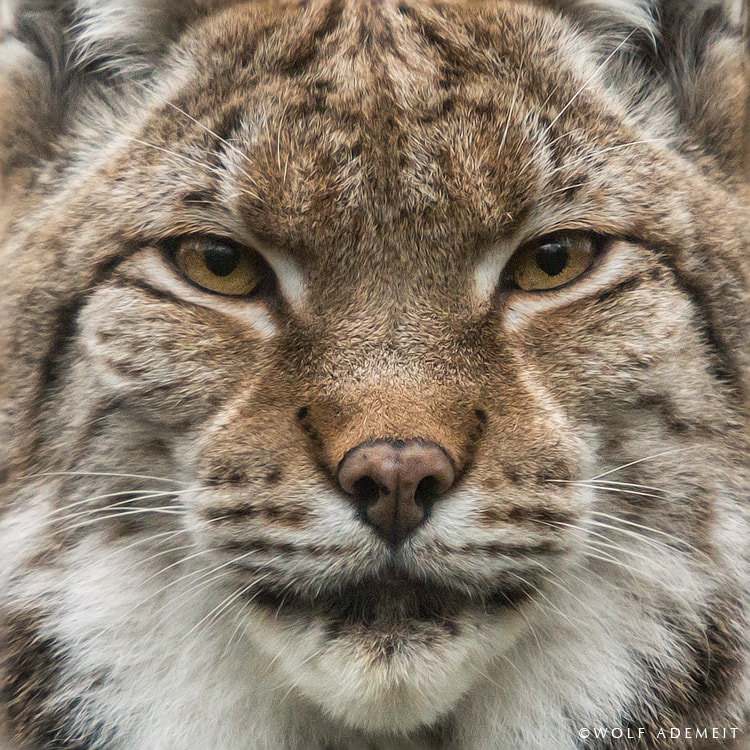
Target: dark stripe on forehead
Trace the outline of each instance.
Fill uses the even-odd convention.
[[[316,60],[320,49],[320,42],[335,31],[341,23],[345,6],[344,0],[330,0],[323,12],[318,25],[308,34],[300,38],[297,44],[279,58],[279,67],[282,72],[291,75],[300,75],[306,72]]]
[[[487,68],[485,58],[476,51],[477,38],[470,39],[468,34],[463,35],[459,33],[460,26],[454,23],[448,23],[432,8],[432,13],[428,16],[426,9],[414,7],[409,3],[403,2],[398,5],[398,10],[403,16],[411,21],[413,28],[450,68],[453,75],[468,73],[475,74]]]

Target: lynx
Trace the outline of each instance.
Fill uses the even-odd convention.
[[[648,750],[740,746],[750,729],[750,561],[748,196],[745,179],[742,7],[701,0],[313,0],[234,2],[227,0],[24,0],[3,4],[0,52],[0,149],[3,179],[0,257],[0,686],[6,747],[77,750]]]

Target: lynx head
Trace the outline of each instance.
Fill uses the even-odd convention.
[[[335,723],[373,734],[442,726],[461,736],[460,712],[488,700],[487,726],[510,726],[536,711],[564,725],[584,716],[740,719],[747,656],[748,570],[746,198],[741,169],[743,97],[739,11],[701,2],[617,0],[524,3],[327,0],[234,3],[71,0],[57,4],[25,2],[8,9],[7,66],[0,72],[7,225],[2,251],[0,379],[9,473],[0,571],[7,612],[28,611],[54,567],[66,581],[86,567],[88,591],[109,591],[76,603],[64,583],[51,584],[43,621],[78,617],[75,643],[89,655],[185,630],[182,647],[195,654],[217,642],[236,666],[255,653],[285,692]],[[110,706],[139,666],[110,660],[101,691]],[[7,681],[17,725],[30,719],[20,682]],[[147,651],[167,671],[174,652]],[[69,709],[84,716],[96,700]]]

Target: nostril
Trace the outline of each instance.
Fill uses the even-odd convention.
[[[354,482],[352,494],[357,501],[366,507],[377,502],[381,493],[381,487],[371,478],[366,476]]]
[[[390,544],[400,544],[415,529],[422,524],[436,503],[453,485],[455,476],[452,462],[446,451],[437,444],[416,440],[402,442],[379,440],[357,446],[346,453],[339,464],[337,476],[341,489],[349,495],[363,521],[372,527]]]
[[[439,480],[433,476],[428,476],[421,480],[417,486],[414,495],[414,502],[427,514],[438,499],[440,494],[439,487]]]

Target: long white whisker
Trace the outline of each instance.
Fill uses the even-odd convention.
[[[512,117],[518,97],[519,87],[521,76],[521,71],[523,67],[523,62],[522,60],[517,76],[512,100],[502,138],[497,153],[502,154],[507,139]]]
[[[599,480],[603,477],[620,471],[626,468],[659,458],[664,456],[686,451],[692,449],[701,448],[702,446],[695,445],[697,446],[686,446],[672,449],[638,459],[601,473],[586,481],[594,482]]]
[[[170,496],[177,494],[175,491],[167,490],[160,492],[140,492],[134,493],[131,489],[118,492],[90,497],[56,508],[40,517],[37,521],[46,522],[53,522],[67,520],[99,512],[103,512],[120,507],[126,507],[137,501],[159,497]],[[71,513],[66,512],[74,508],[91,504],[104,499],[121,496],[128,495],[127,499],[114,503],[109,503],[92,508],[79,510]]]
[[[628,42],[635,32],[634,28],[617,46],[597,67],[591,75],[576,92],[565,106],[561,109],[546,129],[548,133],[556,123],[569,108],[577,99],[580,95],[601,72],[615,55],[621,50],[624,45]]]
[[[241,158],[245,160],[248,164],[252,164],[252,162],[246,153],[245,153],[229,140],[222,137],[216,132],[176,105],[166,99],[162,99],[160,102],[170,107],[202,129],[220,142],[229,148]],[[248,173],[241,169],[242,174],[250,179],[252,179]],[[150,92],[151,90],[143,84],[140,84],[142,87]]]
[[[170,478],[139,474],[134,474],[118,472],[77,471],[68,470],[67,471],[44,472],[33,474],[23,475],[21,479],[33,479],[38,477],[57,476],[82,476],[105,477],[116,477],[153,480],[154,481],[169,482],[182,485],[187,485],[190,483]]]
[[[589,512],[593,515],[615,521],[621,524],[625,524],[663,537],[666,539],[676,543],[676,545],[681,545],[693,552],[699,554],[700,556],[707,557],[706,553],[684,540],[674,535],[657,528],[635,522],[606,513],[599,511],[593,510]],[[626,531],[617,527],[619,531]]]
[[[229,607],[239,598],[273,574],[274,571],[270,571],[244,586],[239,588],[223,599],[221,603],[215,607],[197,623],[182,637],[181,642],[183,642],[188,638],[205,623],[207,627],[220,616]]]
[[[65,530],[70,530],[87,527],[105,520],[118,519],[128,516],[147,514],[151,513],[161,515],[177,515],[184,516],[186,511],[169,506],[157,508],[146,507],[129,510],[124,510],[117,513],[110,514],[67,526]]]
[[[662,494],[649,493],[620,487],[607,486],[603,486],[595,482],[560,480],[548,480],[550,483],[574,485],[607,492],[645,497],[663,500],[665,496]]]

